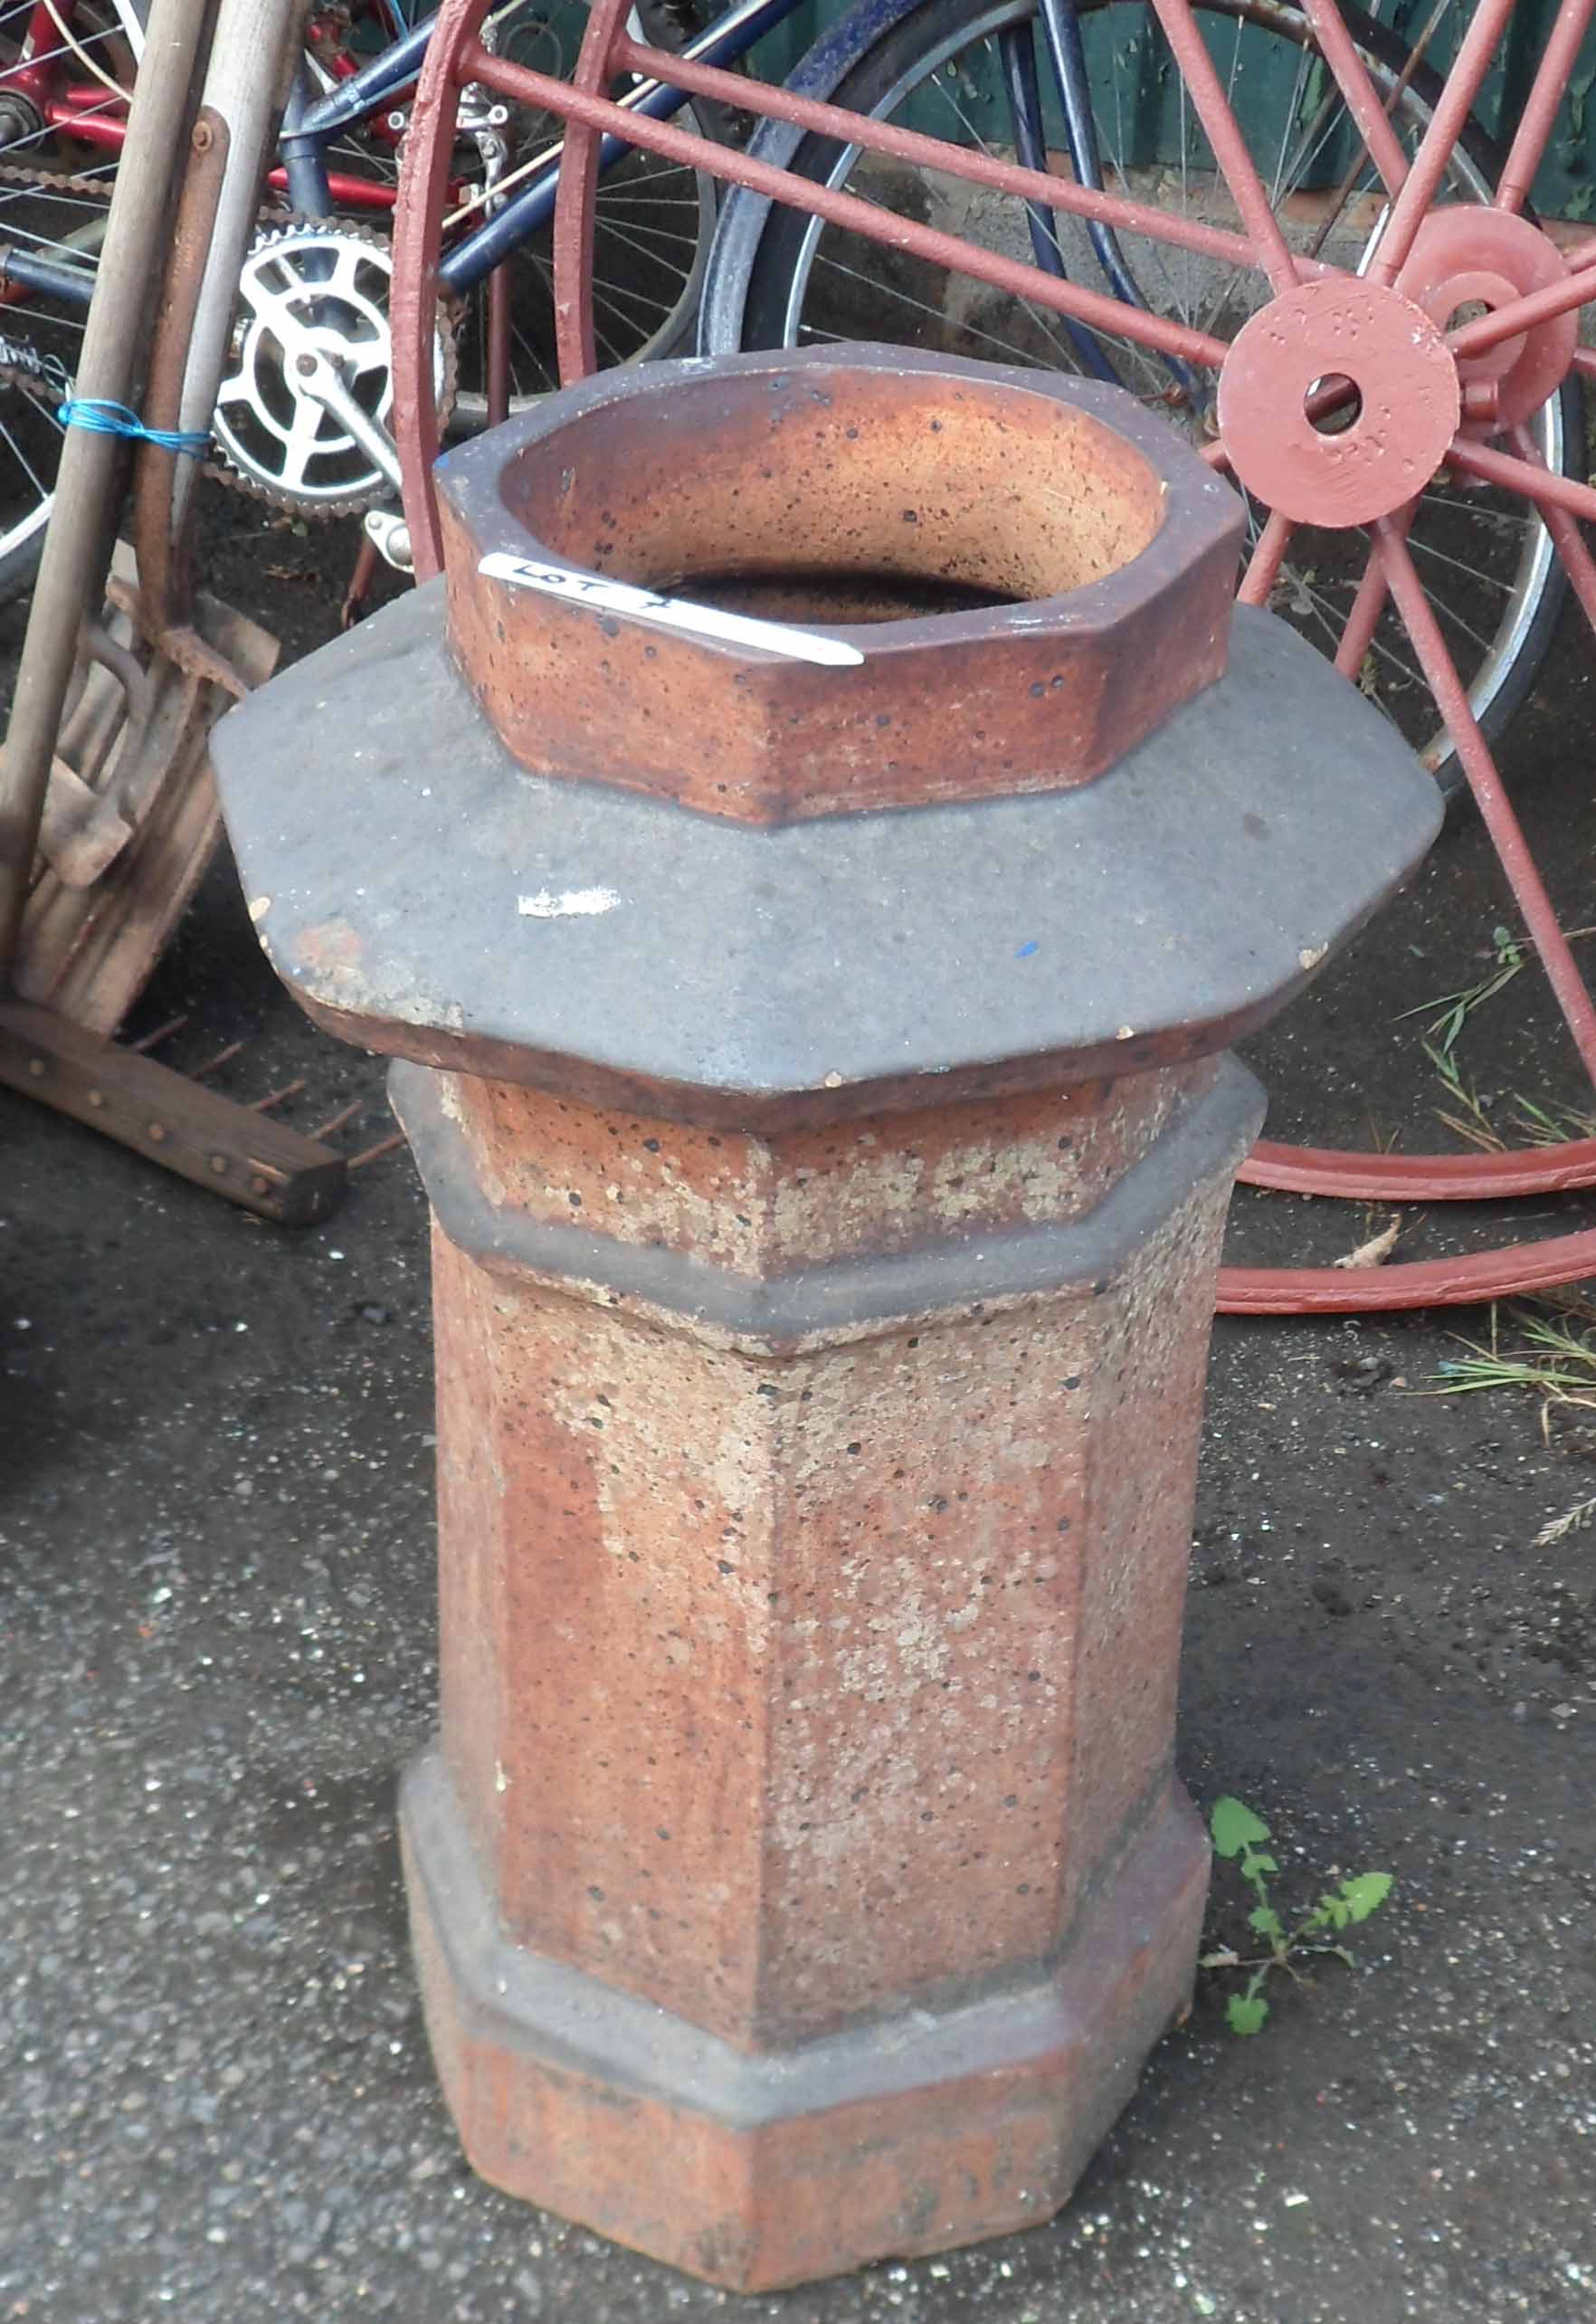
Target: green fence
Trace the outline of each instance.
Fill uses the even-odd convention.
[[[1082,18],[1099,120],[1124,163],[1135,167],[1178,159],[1182,148],[1181,91],[1169,52],[1147,7],[1117,5],[1089,12]],[[1553,138],[1535,186],[1535,203],[1545,215],[1596,221],[1596,33],[1591,33],[1570,78]],[[1265,33],[1245,33],[1236,71],[1233,29],[1227,24],[1214,41],[1243,128],[1258,141],[1278,135],[1283,109],[1293,101],[1296,64],[1289,44]],[[1476,119],[1497,140],[1510,137],[1555,13],[1554,0],[1520,0],[1506,43],[1476,105]],[[757,51],[756,71],[772,79],[782,78],[835,7],[812,2]],[[961,90],[961,103],[974,129],[1002,141],[1006,111],[995,85],[979,73]],[[1408,50],[1434,13],[1434,0],[1382,0],[1368,11]],[[1472,13],[1468,0],[1456,0],[1426,53],[1438,71],[1446,71]],[[1333,146],[1319,151],[1311,183],[1337,183],[1351,152]],[[1298,109],[1317,105],[1312,86],[1296,91]],[[945,110],[920,124],[948,134]],[[1050,142],[1060,141],[1057,120],[1048,124]],[[1183,138],[1190,157],[1192,135],[1188,114]],[[899,117],[915,123],[915,109]]]
[[[1596,33],[1587,38],[1566,90],[1554,134],[1535,186],[1535,204],[1546,216],[1596,217]],[[1519,0],[1495,69],[1482,90],[1475,110],[1481,127],[1499,139],[1509,139],[1533,81],[1536,64],[1557,12],[1553,0]],[[1433,11],[1433,0],[1398,0],[1373,12],[1411,45]],[[1473,10],[1466,5],[1453,7],[1430,52],[1439,68],[1449,62]]]

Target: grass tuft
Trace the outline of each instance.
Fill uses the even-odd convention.
[[[1476,983],[1401,1012],[1394,1023],[1420,1015],[1427,1019],[1420,1040],[1423,1051],[1442,1087],[1447,1105],[1434,1109],[1438,1119],[1464,1141],[1485,1152],[1506,1152],[1510,1137],[1518,1146],[1548,1147],[1596,1138],[1596,1114],[1560,1104],[1543,1104],[1517,1091],[1486,1096],[1464,1072],[1456,1047],[1471,1016],[1507,988],[1534,957],[1528,941],[1499,925],[1492,929],[1494,967]],[[1596,936],[1596,927],[1569,931],[1570,942]],[[1499,1121],[1492,1116],[1506,1096],[1511,1109]]]
[[[1578,1300],[1561,1310],[1544,1313],[1533,1309],[1513,1309],[1509,1313],[1510,1334],[1504,1337],[1493,1305],[1488,1345],[1457,1336],[1463,1356],[1440,1359],[1426,1394],[1458,1395],[1505,1389],[1525,1390],[1540,1398],[1543,1435],[1549,1435],[1549,1416],[1554,1407],[1596,1408],[1596,1329],[1579,1320],[1591,1315],[1588,1304]]]

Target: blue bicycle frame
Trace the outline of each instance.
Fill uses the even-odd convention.
[[[337,89],[298,110],[291,101],[280,148],[295,207],[315,216],[329,212],[326,154],[333,138],[402,93],[417,74],[435,18],[429,16]],[[557,189],[561,145],[555,141],[539,168],[517,193],[442,256],[439,289],[458,298],[478,286],[515,248],[550,224]],[[1103,176],[1077,0],[1039,0],[1046,48],[1062,100],[1066,140],[1078,182],[1100,191]],[[1020,159],[1031,167],[1046,167],[1041,97],[1035,56],[1028,33],[1013,27],[1001,36],[1001,57]],[[803,5],[803,0],[739,0],[723,17],[683,46],[684,57],[717,67],[733,63]],[[1137,306],[1144,303],[1110,228],[1093,221],[1088,230],[1097,255],[1118,296]],[[660,81],[647,81],[620,101],[647,118],[670,119],[689,101],[684,92]],[[1027,205],[1030,233],[1039,266],[1060,277],[1065,270],[1052,218],[1040,205]],[[1088,374],[1113,382],[1117,377],[1093,336],[1067,322],[1065,328]],[[630,149],[616,137],[601,141],[599,168],[606,169]],[[1170,357],[1165,359],[1176,383],[1191,394],[1195,385],[1185,365]]]
[[[328,157],[335,138],[402,96],[415,82],[436,18],[431,14],[398,37],[359,71],[322,95],[314,96],[303,64],[295,77],[278,147],[294,210],[313,219],[332,215]],[[439,266],[439,290],[458,299],[480,285],[515,249],[550,224],[557,190],[562,142],[555,140],[526,184],[444,253]],[[1100,190],[1103,178],[1077,0],[1039,0],[1045,47],[1062,100],[1066,141],[1078,182]],[[1028,31],[1015,26],[1000,34],[1000,54],[1019,158],[1030,167],[1045,167],[1046,148],[1037,60]],[[685,58],[717,67],[736,62],[765,34],[794,14],[804,0],[737,0],[737,5],[683,47]],[[10,278],[57,302],[86,309],[93,278],[20,252],[7,253],[5,270]],[[1088,230],[1098,260],[1119,298],[1145,305],[1110,228],[1093,221]],[[689,101],[686,93],[662,81],[641,81],[620,100],[628,109],[652,119],[670,119]],[[1066,271],[1052,216],[1040,204],[1027,204],[1028,224],[1037,264],[1058,278]],[[1086,372],[1111,381],[1116,376],[1093,337],[1066,320],[1065,328]],[[631,149],[618,138],[602,139],[599,168],[607,169]],[[1172,377],[1190,396],[1195,384],[1183,363],[1166,356]],[[884,15],[900,16],[914,0],[894,0]]]
[[[280,147],[294,208],[314,217],[329,214],[327,153],[334,138],[388,103],[414,81],[435,18],[429,16],[356,73],[313,102],[290,106]],[[557,140],[528,183],[445,253],[439,269],[439,288],[448,295],[461,296],[480,284],[512,251],[551,222],[557,187],[561,146]],[[793,14],[803,0],[740,0],[740,5],[683,47],[686,58],[718,67],[736,62],[764,35]],[[684,92],[655,81],[640,84],[622,100],[628,109],[652,119],[670,119],[690,100]],[[602,140],[599,167],[606,169],[630,149],[617,138]]]

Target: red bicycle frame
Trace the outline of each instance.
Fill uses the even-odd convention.
[[[16,63],[0,70],[0,94],[14,90],[48,128],[109,157],[119,153],[127,134],[127,100],[99,81],[68,79],[69,70],[81,70],[65,34],[74,33],[75,0],[57,0],[54,8],[34,0]],[[394,188],[347,172],[330,172],[328,184],[334,205],[339,210],[385,213],[394,209]],[[357,67],[344,51],[329,58],[327,69],[337,78],[351,77]],[[396,151],[398,136],[381,116],[371,122],[372,135]],[[270,171],[265,183],[273,193],[287,192],[287,173],[280,167]]]

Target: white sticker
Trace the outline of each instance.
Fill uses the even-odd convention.
[[[611,888],[599,886],[556,892],[546,889],[530,895],[523,894],[518,897],[518,911],[522,916],[546,919],[601,915],[614,910],[621,901],[620,894]]]
[[[757,651],[829,667],[861,666],[865,656],[855,647],[841,640],[676,598],[662,596],[636,586],[495,551],[480,559],[480,575],[587,605],[596,612],[613,614]]]

